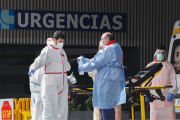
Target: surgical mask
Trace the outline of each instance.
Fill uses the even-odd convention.
[[[103,45],[102,41],[100,41],[100,46],[103,47],[104,47],[104,43]]]
[[[104,40],[102,41],[103,47],[107,44],[107,41]]]
[[[156,57],[158,61],[162,61],[164,59],[164,55],[162,54],[157,54]]]
[[[57,47],[60,48],[64,47],[63,46],[63,43],[57,43]]]

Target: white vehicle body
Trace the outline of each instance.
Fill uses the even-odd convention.
[[[175,23],[171,39],[170,45],[169,47],[168,60],[174,67],[176,73],[177,81],[178,92],[177,93],[174,97],[174,101],[175,109],[176,112],[180,112],[180,88],[179,90],[180,86],[180,20],[179,20]]]

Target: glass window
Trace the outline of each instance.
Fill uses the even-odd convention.
[[[171,62],[174,67],[176,74],[180,74],[180,39],[176,39],[173,44],[172,48],[171,61]]]

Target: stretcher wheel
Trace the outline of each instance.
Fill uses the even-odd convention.
[[[132,97],[131,99],[130,97],[128,101],[130,102],[133,101]]]

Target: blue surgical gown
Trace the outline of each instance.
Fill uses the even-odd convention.
[[[107,109],[114,108],[116,105],[123,104],[126,102],[125,83],[124,70],[121,66],[122,62],[122,58],[123,54],[122,50],[119,44],[118,43],[114,43],[108,46],[104,46],[102,50],[101,50],[95,55],[94,59],[87,60],[87,63],[83,64],[80,68],[81,68],[81,71],[88,72],[90,72],[96,69],[97,70],[97,74],[95,76],[93,92],[93,107],[97,107],[101,109]]]

